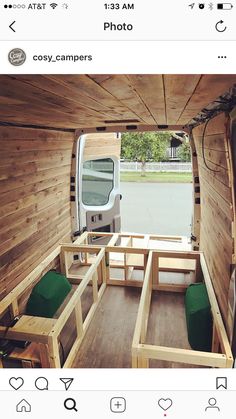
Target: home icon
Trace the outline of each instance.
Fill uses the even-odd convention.
[[[27,413],[25,412],[31,412],[31,405],[24,399],[23,399],[17,404],[16,409],[16,411],[19,412],[23,413],[23,412]]]

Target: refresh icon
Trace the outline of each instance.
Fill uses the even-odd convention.
[[[217,22],[215,26],[215,29],[219,32],[225,32],[227,28],[227,25],[226,27],[223,20],[221,20]]]

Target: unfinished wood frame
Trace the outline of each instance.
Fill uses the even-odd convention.
[[[184,257],[183,252],[170,253],[168,252],[160,252],[150,251],[147,264],[136,324],[132,345],[132,368],[147,368],[149,365],[149,360],[153,359],[167,361],[178,362],[195,365],[222,368],[231,368],[233,364],[233,358],[230,346],[212,284],[203,253],[199,252],[186,252]],[[196,272],[201,270],[207,290],[213,318],[213,333],[212,352],[207,352],[145,344],[150,308],[152,292],[155,283],[159,287],[159,280],[158,263],[161,257],[180,258],[186,257],[187,259],[194,258],[196,261]],[[167,289],[165,284],[161,291],[171,291],[173,292],[180,291],[169,283]]]
[[[232,354],[203,253],[194,251],[153,250],[148,248],[148,238],[158,238],[182,242],[180,237],[155,236],[105,233],[96,233],[99,237],[108,235],[110,239],[107,246],[98,246],[88,244],[90,236],[95,234],[86,232],[76,240],[75,244],[62,244],[53,252],[6,297],[0,304],[0,317],[9,308],[15,316],[19,314],[19,308],[18,301],[23,293],[31,287],[38,280],[41,273],[54,259],[60,255],[61,270],[67,277],[71,283],[76,284],[77,288],[60,313],[58,318],[45,318],[22,315],[19,321],[7,330],[6,337],[10,339],[27,340],[40,346],[40,359],[42,367],[61,367],[59,347],[60,343],[59,338],[62,331],[71,315],[75,314],[76,330],[76,337],[63,366],[67,368],[71,366],[107,285],[116,285],[142,287],[142,291],[132,346],[132,367],[148,367],[149,359],[155,359],[179,362],[203,366],[228,368],[232,367],[233,361]],[[172,292],[185,292],[187,284],[160,283],[159,276],[160,271],[181,272],[187,270],[194,272],[193,281],[205,280],[213,317],[213,334],[212,353],[165,347],[145,344],[151,300],[152,290],[158,290]],[[129,262],[130,257],[141,258],[143,266],[138,265],[144,272],[144,281],[137,281],[129,279],[122,281],[110,279],[110,269],[112,265],[111,253],[123,253],[126,259],[126,268],[136,264]],[[81,298],[88,285],[92,285],[93,302],[85,319],[83,321],[81,302]],[[132,247],[134,239],[142,239],[146,244],[146,248]],[[188,262],[188,265],[169,265],[168,260]],[[127,246],[121,246],[119,240],[122,236],[127,238]],[[0,326],[0,336],[5,336],[6,327]],[[70,269],[76,261],[77,271],[71,273]],[[81,268],[86,270],[81,274]]]
[[[18,304],[18,300],[28,287],[33,284],[38,275],[54,258],[60,254],[62,267],[65,260],[75,252],[80,252],[87,253],[91,251],[96,254],[86,274],[63,309],[58,318],[47,318],[22,315],[19,320],[14,326],[9,328],[6,334],[6,327],[0,326],[0,335],[10,339],[25,340],[30,342],[44,345],[46,350],[41,358],[42,367],[61,368],[61,363],[59,349],[60,344],[59,337],[70,316],[74,313],[76,321],[76,338],[64,363],[63,368],[70,368],[98,305],[106,287],[105,256],[105,249],[94,249],[71,245],[66,246],[60,246],[42,263],[15,288],[0,304],[0,317],[7,309],[12,308],[15,314],[19,314]],[[84,320],[82,316],[81,298],[87,286],[91,281],[93,285],[93,302]],[[102,269],[102,275],[103,281],[98,291],[98,272]],[[48,354],[45,359],[45,353]]]
[[[84,244],[93,243],[93,239],[100,238],[110,238],[105,248],[106,250],[107,274],[107,284],[111,285],[132,286],[142,287],[143,281],[131,279],[134,270],[139,270],[145,272],[147,262],[147,258],[149,250],[156,250],[162,241],[168,250],[170,245],[177,245],[180,249],[186,249],[188,245],[186,238],[182,236],[155,235],[128,233],[108,233],[86,232],[73,243],[75,244]],[[195,264],[191,260],[184,257],[182,259],[172,258],[174,259],[162,257],[159,269],[159,271],[166,272],[179,272],[184,273],[195,272]],[[112,272],[115,269],[119,269],[124,271],[124,278],[120,279],[114,278]],[[116,258],[118,254],[123,255],[123,260]],[[96,247],[96,240],[94,244]]]

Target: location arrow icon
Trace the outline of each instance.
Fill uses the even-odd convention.
[[[65,386],[65,390],[67,391],[71,385],[74,380],[74,378],[60,378],[60,382],[61,380],[62,382]]]

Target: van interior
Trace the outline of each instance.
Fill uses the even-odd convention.
[[[0,368],[43,368],[131,368],[174,368],[179,367],[232,368],[236,352],[235,317],[235,236],[236,102],[236,75],[112,75],[0,75],[0,188],[1,194],[0,219]],[[191,146],[193,177],[193,214],[191,239],[181,236],[121,231],[119,164],[122,132],[160,131],[183,132],[189,136]]]

